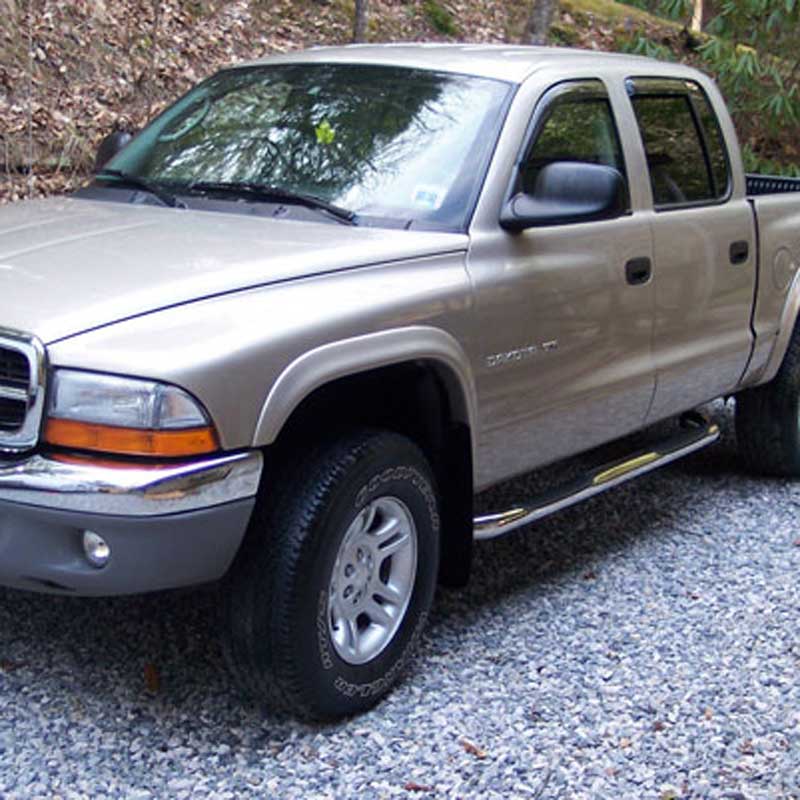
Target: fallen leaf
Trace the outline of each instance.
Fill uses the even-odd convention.
[[[0,659],[0,670],[7,673],[13,672],[25,665],[20,662],[16,662],[9,659]]]
[[[598,577],[597,576],[596,572],[592,570],[588,570],[582,576],[584,580],[594,580]]]
[[[713,716],[713,712],[711,708],[707,707],[704,711],[704,716],[706,720],[711,720]]]
[[[622,737],[624,738],[621,738],[619,743],[619,747],[623,749],[630,747],[632,743],[630,739],[626,737]]]
[[[160,675],[156,666],[151,663],[146,663],[144,669],[145,684],[148,691],[155,694],[159,692],[160,688]]]
[[[666,726],[664,722],[656,720],[653,724],[653,730],[657,732],[661,732],[661,731],[665,730]]]
[[[462,739],[461,744],[465,752],[479,759],[483,759],[486,758],[487,753],[472,742],[466,739]]]
[[[408,781],[404,786],[404,790],[412,792],[429,792],[433,791],[433,787],[427,785],[419,784],[413,781]]]

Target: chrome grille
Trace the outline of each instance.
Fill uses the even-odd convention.
[[[20,429],[24,422],[26,414],[26,409],[24,403],[6,398],[0,397],[0,431],[16,431]]]
[[[36,446],[43,411],[45,383],[45,353],[41,343],[33,336],[0,328],[0,452],[16,452]]]
[[[27,359],[23,353],[12,350],[0,348],[0,384],[20,389],[27,389],[30,382],[30,367]]]

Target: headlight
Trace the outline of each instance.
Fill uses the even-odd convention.
[[[217,449],[217,437],[205,411],[195,399],[179,388],[162,383],[66,369],[54,371],[44,439],[52,445],[122,454],[174,457],[208,453]]]

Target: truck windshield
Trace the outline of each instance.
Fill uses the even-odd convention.
[[[254,200],[253,187],[304,195],[378,222],[392,219],[406,224],[425,223],[444,228],[464,227],[497,136],[510,86],[500,81],[398,67],[328,63],[259,66],[226,70],[205,81],[160,115],[108,164],[109,172],[118,171],[186,195],[214,193],[215,198]],[[236,198],[236,185],[250,187],[244,198]]]

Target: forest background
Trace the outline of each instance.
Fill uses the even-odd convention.
[[[0,202],[67,192],[84,183],[90,175],[99,140],[114,130],[135,130],[192,85],[227,64],[309,46],[364,41],[450,41],[528,43],[630,52],[693,64],[716,77],[734,115],[748,170],[800,176],[800,93],[800,0],[631,0],[625,4],[607,0],[275,0],[0,0]]]

